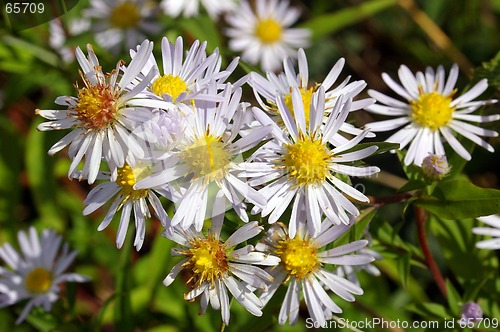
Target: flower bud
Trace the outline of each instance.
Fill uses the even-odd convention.
[[[450,169],[445,155],[429,154],[423,161],[422,166],[422,170],[425,176],[430,179],[435,180],[440,180],[445,177],[448,173]]]
[[[474,320],[482,318],[483,314],[483,312],[481,308],[477,303],[473,302],[468,302],[462,306],[461,313],[461,318],[468,321],[470,320]]]

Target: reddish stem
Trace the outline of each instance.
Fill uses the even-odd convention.
[[[407,193],[403,193],[390,196],[383,197],[369,196],[370,200],[369,204],[379,206],[387,204],[394,203],[402,202],[414,196],[410,193],[405,192]]]
[[[428,245],[427,241],[425,225],[426,219],[425,211],[422,208],[415,206],[415,213],[416,217],[418,238],[427,264],[441,292],[446,299],[447,297],[447,291],[445,282],[443,277],[433,257]]]

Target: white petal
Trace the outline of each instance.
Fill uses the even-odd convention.
[[[458,133],[467,138],[478,145],[484,148],[490,152],[494,152],[494,148],[489,144],[478,136],[464,129],[452,122],[452,123],[449,124],[449,127],[456,131]]]
[[[388,131],[398,128],[411,121],[412,120],[408,117],[402,117],[394,119],[380,121],[376,122],[368,123],[364,127],[368,129],[375,132]]]
[[[236,300],[243,306],[252,314],[255,316],[262,316],[262,312],[261,310],[262,306],[262,302],[258,299],[256,295],[251,292],[240,283],[236,281],[233,277],[226,277],[222,279],[222,280]]]
[[[226,248],[230,248],[236,246],[236,245],[256,236],[258,234],[264,229],[262,226],[259,226],[257,221],[256,221],[245,224],[234,232],[225,242]]]
[[[304,297],[307,308],[312,320],[320,326],[322,326],[326,324],[325,315],[321,304],[318,300],[310,282],[308,279],[304,279],[302,282]]]
[[[289,319],[291,325],[296,324],[298,318],[298,314],[300,305],[300,289],[298,284],[294,276],[290,281],[284,300],[279,313],[278,319],[279,325],[284,325],[287,319]]]
[[[186,258],[178,263],[174,266],[166,277],[163,281],[163,284],[168,287],[168,286],[172,284],[176,277],[183,269],[182,265],[190,259]]]
[[[462,145],[452,134],[450,130],[446,127],[442,127],[441,126],[440,131],[446,140],[450,145],[456,153],[457,153],[463,158],[467,160],[468,160],[472,159],[470,154]]]
[[[382,78],[387,85],[395,92],[407,100],[411,100],[413,99],[409,93],[400,85],[393,80],[388,74],[384,73],[383,72],[382,77]]]
[[[480,95],[488,88],[488,84],[487,79],[482,79],[477,83],[468,91],[456,99],[451,102],[450,107],[454,107],[462,103],[468,102],[474,99]]]

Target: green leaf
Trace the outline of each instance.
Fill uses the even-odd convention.
[[[458,292],[453,285],[449,280],[446,280],[446,288],[448,297],[447,298],[448,304],[454,316],[457,317],[460,315],[460,309],[463,302]]]
[[[360,5],[342,9],[336,12],[314,17],[314,18],[300,25],[301,28],[309,28],[312,32],[312,39],[316,40],[329,34],[332,34],[343,28],[353,25],[363,20],[397,4],[397,0],[374,0],[370,1],[366,1]]]
[[[62,322],[61,317],[55,313],[56,309],[52,307],[52,311],[50,312],[45,311],[42,307],[34,307],[31,311],[26,318],[26,321],[34,327],[35,327],[37,331],[46,332],[55,331],[53,330],[58,330]]]
[[[379,208],[371,207],[361,211],[360,215],[353,226],[354,232],[354,241],[362,239],[369,224],[372,220],[376,214]]]
[[[448,220],[436,217],[432,215],[428,218],[427,223],[432,234],[439,244],[440,251],[445,259],[448,270],[452,271],[454,276],[461,284],[463,289],[467,290],[471,286],[467,287],[461,282],[474,281],[473,283],[481,283],[484,278],[487,278],[490,273],[496,270],[498,265],[494,259],[489,251],[481,251],[475,248],[476,237],[472,232],[473,223],[472,220]]]
[[[464,298],[464,302],[477,300],[476,299],[479,293],[484,287],[488,281],[493,280],[494,280],[495,277],[493,273],[488,276],[483,276],[483,278],[481,282],[475,282],[469,287],[465,287],[466,291],[463,297]]]
[[[480,188],[472,184],[470,181],[463,178],[457,178],[439,183],[433,193],[433,197],[424,197],[415,201],[416,205],[442,218],[449,219],[457,219],[474,218],[494,214],[500,212],[500,190]]]
[[[403,241],[394,228],[389,224],[389,223],[385,222],[381,224],[375,223],[370,232],[374,235],[374,247],[376,243],[377,244],[384,247],[390,252],[394,254],[394,259],[397,259],[399,256],[409,254],[412,258],[412,265],[424,268],[426,267],[421,263],[424,260],[419,248],[415,246],[408,242]]]
[[[24,56],[29,55],[40,60],[45,63],[51,66],[55,67],[59,64],[59,59],[57,55],[45,49],[34,44],[12,36],[7,35],[2,38],[2,44],[8,45],[25,54]]]
[[[409,165],[405,165],[404,161],[407,151],[399,150],[398,149],[397,154],[397,155],[401,163],[402,168],[406,175],[409,180],[412,181],[427,183],[426,178],[422,172],[422,168],[414,164],[413,163]],[[415,185],[411,185],[407,184],[409,187],[413,186]]]
[[[410,275],[411,259],[411,253],[407,253],[398,259],[398,270],[401,282],[403,288],[407,288],[408,280]]]
[[[21,193],[21,187],[19,184],[19,178],[21,170],[22,158],[22,144],[20,133],[16,131],[8,119],[2,116],[0,119],[0,142],[8,142],[8,144],[0,144],[0,224],[3,230],[10,229],[10,238],[14,238],[17,232],[15,225],[16,218],[16,208],[20,199]]]
[[[408,310],[414,312],[422,316],[427,318],[431,317],[442,318],[450,318],[452,317],[445,307],[439,304],[435,303],[423,303],[419,304],[411,304],[405,307]]]
[[[369,224],[375,215],[378,209],[374,207],[370,207],[362,211],[360,215],[356,220],[353,226],[341,236],[336,240],[334,242],[335,246],[339,246],[362,239]]]
[[[193,36],[201,42],[207,41],[207,51],[212,52],[220,45],[222,45],[221,38],[219,32],[219,30],[212,19],[205,15],[200,15],[195,18],[183,19],[178,21],[179,26],[183,29],[185,33],[194,35]]]
[[[25,153],[25,160],[27,173],[36,208],[44,224],[58,230],[63,229],[65,223],[61,213],[61,209],[55,198],[57,185],[53,170],[54,164],[54,158],[47,155],[47,152],[51,145],[46,138],[52,138],[60,133],[55,133],[39,132],[35,127],[39,123],[39,119],[33,123],[27,138]]]
[[[132,313],[131,296],[131,282],[130,278],[132,241],[132,236],[129,235],[126,239],[119,257],[118,268],[116,275],[116,290],[117,294],[115,311],[114,322],[117,331],[134,331],[134,321]]]
[[[165,238],[158,233],[154,238],[151,249],[148,254],[133,264],[134,284],[141,285],[132,291],[132,308],[137,315],[146,309],[155,302],[155,299],[158,295],[158,288],[163,287],[162,282],[169,271],[167,267],[172,267],[170,263],[172,259],[170,252],[175,243]]]
[[[410,180],[397,191],[400,192],[408,192],[425,188],[427,185],[427,183],[423,181],[419,180]]]
[[[103,323],[104,314],[109,307],[116,299],[118,294],[114,293],[106,299],[100,307],[98,311],[94,320],[94,332],[98,332],[103,330],[102,321]]]
[[[483,62],[481,67],[474,69],[474,77],[478,80],[484,78],[488,79],[488,84],[496,89],[500,89],[500,52],[498,52],[493,59],[487,62]]]

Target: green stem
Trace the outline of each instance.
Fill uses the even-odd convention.
[[[130,297],[130,282],[129,277],[131,273],[130,268],[130,261],[132,249],[131,237],[129,234],[129,239],[126,240],[123,246],[119,259],[119,265],[116,280],[116,290],[117,294],[115,312],[115,327],[117,331],[127,332],[130,331],[134,331],[134,327],[133,320]]]

